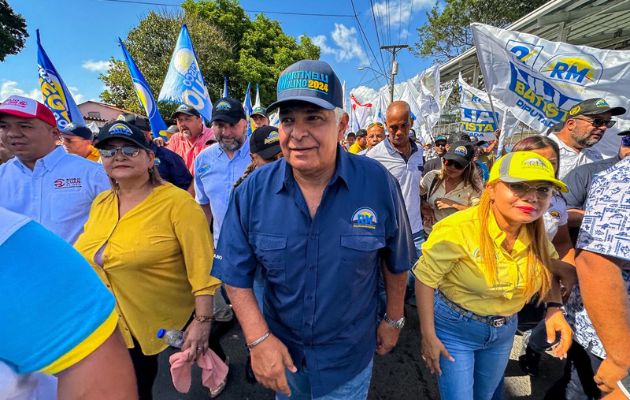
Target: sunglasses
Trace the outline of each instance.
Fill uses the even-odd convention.
[[[384,125],[380,122],[376,121],[371,123],[367,126],[367,129],[369,129],[374,126],[378,126],[379,127],[384,128]]]
[[[129,157],[135,157],[140,153],[140,148],[132,146],[123,146],[119,147],[105,149],[99,149],[99,154],[104,158],[110,158],[120,151],[124,156]]]
[[[519,197],[524,197],[529,193],[533,191],[539,199],[545,199],[551,196],[554,192],[554,186],[547,184],[538,185],[536,186],[527,184],[522,182],[516,183],[506,183],[510,190]]]
[[[446,147],[447,143],[445,142],[437,142],[433,145],[436,147]]]
[[[444,165],[447,166],[451,166],[455,168],[456,169],[463,169],[467,167],[465,166],[464,166],[457,162],[450,160],[444,160]]]
[[[590,119],[584,118],[575,117],[574,119],[578,119],[583,120],[587,122],[589,122],[595,127],[605,126],[608,128],[610,128],[614,126],[616,122],[615,120],[608,120],[601,118]]]
[[[622,146],[626,147],[630,147],[630,135],[624,135],[626,136],[622,136],[621,142]]]

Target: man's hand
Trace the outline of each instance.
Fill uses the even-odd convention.
[[[617,382],[622,379],[627,375],[628,369],[618,365],[609,357],[602,362],[594,378],[594,380],[598,386],[599,389],[604,393],[609,393],[617,389]]]
[[[297,372],[287,348],[281,341],[271,334],[269,337],[251,349],[251,366],[257,380],[264,386],[270,389],[284,394],[289,397],[291,393],[288,385],[285,372],[286,369],[293,373]]]
[[[386,323],[386,322],[382,320],[377,330],[377,346],[376,350],[378,355],[384,355],[390,352],[396,344],[399,338],[400,332],[401,330],[393,327]]]
[[[547,342],[550,344],[556,342],[556,332],[560,332],[560,341],[552,350],[553,355],[561,359],[566,357],[567,352],[572,343],[572,332],[571,328],[565,319],[563,314],[559,308],[549,308],[545,318],[545,322],[547,337]]]
[[[166,143],[163,138],[159,137],[153,139],[153,143],[154,143],[159,147],[163,147],[167,144]]]

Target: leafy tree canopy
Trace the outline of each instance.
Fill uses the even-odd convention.
[[[532,0],[528,1],[516,0],[444,0],[444,2],[438,1],[427,15],[427,24],[418,28],[419,38],[415,50],[418,55],[435,57],[440,62],[454,57],[473,46],[472,33],[469,25],[473,22],[478,22],[500,27],[505,27],[544,4],[547,0]]]
[[[26,29],[26,24],[24,19],[20,14],[16,14],[6,0],[0,0],[0,62],[4,61],[7,55],[17,54],[24,46],[26,38],[29,36]]]
[[[183,13],[175,14],[150,12],[130,33],[124,42],[149,84],[156,98],[164,80],[181,25],[184,21],[188,26],[205,82],[211,97],[215,102],[223,89],[223,76],[229,76],[229,95],[239,99],[243,98],[248,82],[260,85],[261,100],[264,106],[270,104],[275,98],[276,83],[281,71],[299,59],[319,59],[319,48],[305,35],[298,41],[293,37],[286,35],[278,22],[260,14],[252,21],[236,0],[209,0],[199,1],[187,0],[182,5]],[[99,77],[108,88],[100,95],[104,101],[139,113],[143,113],[134,91],[125,62],[112,57],[110,69]],[[167,117],[177,105],[160,103],[159,108],[163,116]]]

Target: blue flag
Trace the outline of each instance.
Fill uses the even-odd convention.
[[[119,42],[124,55],[136,94],[146,113],[149,121],[153,137],[161,137],[166,140],[168,140],[168,136],[163,132],[167,130],[167,127],[163,119],[160,114],[150,88],[144,77],[140,71],[120,38],[119,37]]]
[[[246,116],[246,119],[248,122],[247,134],[248,136],[252,134],[253,130],[252,128],[253,124],[250,118],[251,113],[252,114],[253,110],[251,98],[251,83],[248,83],[248,85],[246,91],[245,98],[243,102],[243,108],[245,112]]]
[[[223,98],[225,98],[229,97],[228,92],[228,77],[226,76],[224,76],[224,87],[222,95]]]
[[[38,48],[38,71],[39,81],[43,97],[43,102],[52,112],[56,118],[57,126],[60,130],[64,130],[67,125],[70,124],[85,126],[85,121],[71,94],[41,45],[39,31],[36,31]]]
[[[201,72],[186,24],[183,24],[170,63],[166,77],[157,100],[189,105],[189,106],[196,108],[207,121],[211,121],[212,109],[212,103]]]

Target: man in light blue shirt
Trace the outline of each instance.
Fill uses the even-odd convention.
[[[230,195],[234,184],[242,175],[251,161],[250,156],[249,142],[247,138],[247,123],[245,113],[240,102],[231,98],[222,98],[214,105],[211,123],[217,143],[203,150],[195,160],[194,165],[195,186],[196,200],[200,204],[213,228],[214,245],[217,245],[223,220],[228,207]]]
[[[111,188],[110,182],[101,165],[77,156],[66,153],[62,147],[57,145],[60,133],[56,126],[56,121],[51,111],[42,104],[34,100],[18,96],[12,96],[0,105],[0,138],[15,157],[0,167],[0,180],[3,184],[3,190],[0,190],[0,206],[12,211],[28,216],[72,244],[83,231],[83,227],[88,217],[92,201],[101,192]]]

